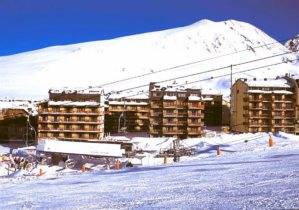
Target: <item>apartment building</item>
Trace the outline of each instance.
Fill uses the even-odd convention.
[[[71,89],[63,88],[65,89],[49,90],[49,100],[39,104],[38,110],[39,114],[38,121],[38,139],[48,138],[52,138],[64,140],[85,141],[101,140],[104,136],[104,106],[103,89],[89,89],[85,90],[79,89]]]
[[[294,114],[295,118],[294,124],[295,128],[295,134],[298,135],[299,135],[299,76],[293,77],[295,76],[291,77],[290,75],[286,75],[284,78],[288,81],[292,88],[294,95],[294,104],[295,110]]]
[[[150,111],[149,118],[150,120],[149,133],[151,137],[162,137],[160,136],[176,137],[181,139],[189,137],[201,137],[203,130],[203,122],[204,114],[203,112],[204,108],[201,97],[201,89],[190,89],[182,87],[180,88],[166,87],[162,87],[151,82],[149,89],[149,97]]]
[[[33,143],[37,138],[36,134],[37,126],[37,111],[36,102],[25,100],[0,100],[0,142],[7,142],[11,143],[11,146],[24,146],[25,143]]]
[[[1,109],[0,112],[0,142],[17,142],[21,145],[23,145],[27,139],[30,143],[35,141],[36,137],[35,128],[36,130],[36,120],[37,122],[36,116],[29,116],[27,111],[25,109],[21,108],[17,107],[19,108],[9,108]],[[29,120],[30,124],[27,124]]]
[[[112,95],[109,97],[108,104],[105,114],[105,132],[111,133],[124,132],[148,132],[149,122],[149,102],[148,95],[139,95],[128,97],[117,95]]]
[[[246,79],[238,79],[233,86],[231,92],[231,130],[237,132],[275,132],[282,131],[290,133],[295,133],[295,120],[296,122],[295,110],[296,94],[294,94],[294,85],[284,78],[279,78],[275,79],[266,79],[260,80],[254,79],[250,80]]]

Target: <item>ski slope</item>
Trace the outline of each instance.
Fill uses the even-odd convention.
[[[105,92],[113,91],[159,81],[189,74],[202,72],[217,68],[288,52],[287,48],[257,28],[247,23],[234,20],[215,22],[208,20],[202,20],[191,25],[173,29],[130,36],[109,40],[98,41],[62,46],[55,46],[9,56],[0,57],[0,98],[19,99],[42,99],[47,98],[48,88],[98,86],[110,82],[142,74],[157,72],[163,69],[194,62],[194,64],[172,69],[161,73],[153,74],[144,77],[107,86],[104,86]],[[207,78],[207,81],[191,84],[204,89],[212,89],[222,92],[225,96],[229,96],[230,77],[215,78],[224,74],[230,73],[230,68],[225,68],[218,71],[202,74],[174,81],[181,84]],[[286,73],[298,73],[298,66],[288,63],[280,65],[267,67],[248,72],[233,75],[234,80],[240,77],[270,77],[282,76]],[[291,60],[297,57],[294,55],[285,55],[240,66],[233,67],[233,72],[241,71],[264,66],[281,62],[287,58]],[[172,84],[174,80],[162,85]]]
[[[271,148],[267,147],[268,134],[262,134],[222,135],[208,139],[194,140],[184,143],[197,147],[198,154],[191,158],[187,158],[178,163],[148,167],[135,167],[118,171],[96,171],[88,173],[70,171],[55,173],[51,170],[43,177],[38,178],[28,177],[0,178],[0,209],[7,209],[105,209],[175,209],[294,209],[299,207],[299,185],[298,172],[299,140],[298,136],[281,133],[274,138],[275,146]],[[215,145],[221,145],[222,155],[216,157]]]

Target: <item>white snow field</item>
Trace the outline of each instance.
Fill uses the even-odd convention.
[[[267,144],[269,135],[261,132],[260,134],[220,135],[216,137],[190,140],[184,142],[190,146],[196,146],[198,152],[196,156],[184,160],[178,163],[148,167],[136,167],[124,169],[117,171],[109,170],[105,171],[81,172],[68,171],[55,173],[52,169],[40,178],[35,177],[19,176],[0,179],[0,209],[299,209],[299,203],[299,137],[282,133],[273,138],[275,143],[274,147],[270,148]],[[220,145],[222,152],[221,156],[216,156],[215,145]]]
[[[167,30],[136,35],[113,39],[62,46],[56,46],[9,56],[0,57],[0,98],[21,99],[46,99],[49,88],[72,87],[82,87],[95,86],[125,78],[158,71],[163,69],[194,62],[194,64],[155,74],[151,74],[140,78],[111,85],[104,86],[105,92],[137,86],[194,73],[198,73],[222,67],[289,52],[287,48],[257,28],[247,23],[234,20],[215,22],[207,20],[200,21],[188,26]],[[270,77],[283,76],[287,73],[298,73],[298,66],[289,63],[261,68],[261,67],[297,58],[294,53],[233,67],[233,73],[258,67],[256,70],[242,73],[234,74],[233,79],[247,77]],[[231,73],[229,67],[216,71],[176,80],[178,84],[206,79],[209,81],[191,84],[207,89],[220,90],[225,96],[229,96],[230,77],[216,77]],[[148,86],[142,89],[147,90]]]

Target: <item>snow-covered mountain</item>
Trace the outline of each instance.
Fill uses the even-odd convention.
[[[206,60],[205,61],[140,78],[104,87],[106,92],[148,83],[152,81],[159,81],[189,74],[202,72],[212,69],[283,53],[288,51],[285,46],[280,44],[263,32],[250,24],[233,20],[218,22],[203,20],[191,25],[174,29],[129,36],[115,39],[62,46],[50,47],[34,51],[8,56],[0,57],[0,98],[28,98],[33,99],[46,98],[48,89],[52,87],[58,88],[65,86],[73,87],[82,86],[93,86],[137,75],[158,71],[162,69],[197,61]],[[204,79],[215,78],[210,80],[195,84],[206,89],[216,89],[229,96],[230,77],[216,77],[229,73],[231,69],[227,68],[217,71],[177,80],[177,84]],[[241,77],[275,77],[291,72],[298,72],[298,68],[289,63],[278,65],[234,75],[234,79]],[[281,62],[284,58],[295,59],[293,55],[284,55],[261,61],[233,67],[234,72]]]

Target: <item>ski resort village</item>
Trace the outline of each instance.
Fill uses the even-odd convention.
[[[0,57],[0,209],[207,209],[299,209],[299,37],[290,37],[286,40],[275,40],[251,24],[234,20],[218,21],[202,20],[188,26],[100,41],[52,47]]]

